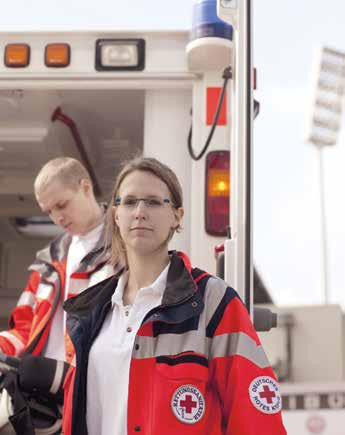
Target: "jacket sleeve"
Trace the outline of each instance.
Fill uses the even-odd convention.
[[[17,356],[25,347],[28,341],[32,325],[34,308],[36,303],[36,294],[40,281],[40,276],[38,272],[33,271],[30,276],[27,284],[10,316],[9,323],[10,329],[0,332],[0,350],[5,353],[11,356]]]
[[[227,287],[213,304],[212,314],[207,327],[207,335],[210,340],[210,374],[215,386],[222,405],[222,423],[223,433],[227,435],[265,435],[269,434],[280,435],[285,435],[286,431],[282,423],[281,408],[282,402],[276,378],[270,365],[245,307],[235,291]]]

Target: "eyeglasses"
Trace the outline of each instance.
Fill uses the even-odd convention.
[[[137,208],[137,207],[141,201],[143,201],[146,207],[150,209],[158,209],[162,207],[166,204],[170,204],[172,202],[167,198],[152,197],[144,198],[128,197],[122,198],[117,196],[114,200],[114,204],[118,206],[119,205],[120,205],[128,209],[133,209]]]

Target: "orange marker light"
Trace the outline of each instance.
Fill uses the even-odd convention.
[[[210,169],[208,174],[209,178],[208,183],[208,196],[219,197],[224,196],[229,197],[230,193],[230,177],[229,170],[215,169]]]
[[[25,44],[8,44],[5,48],[5,64],[7,67],[18,68],[25,67],[29,65],[30,57],[30,49],[29,45]]]
[[[69,65],[70,61],[70,45],[63,43],[56,43],[52,44],[48,44],[45,49],[45,65],[48,67],[65,67]]]
[[[206,161],[206,180],[205,211],[205,229],[208,234],[218,236],[225,236],[227,233],[227,227],[229,224],[230,202],[230,152],[226,150],[221,151],[212,151],[207,154]]]

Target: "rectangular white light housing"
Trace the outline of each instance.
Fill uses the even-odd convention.
[[[130,44],[126,45],[114,44],[104,44],[101,50],[101,62],[102,66],[117,66],[132,66],[137,65],[138,61],[137,46]]]
[[[144,70],[145,54],[145,41],[142,39],[101,39],[96,41],[96,70],[100,71],[133,70]]]
[[[345,53],[326,47],[321,47],[316,54],[313,67],[314,73],[314,93],[313,104],[309,127],[308,138],[310,142],[320,146],[327,145],[335,145],[337,141],[338,133],[341,127],[341,122],[343,105],[343,101],[345,90]]]
[[[21,127],[15,126],[17,127],[0,127],[0,142],[42,142],[48,134],[48,127],[31,127],[29,126],[25,127]]]
[[[54,238],[62,234],[63,230],[58,226],[53,223],[48,217],[34,216],[35,217],[15,218],[14,223],[17,231],[26,236],[33,237],[41,237]]]

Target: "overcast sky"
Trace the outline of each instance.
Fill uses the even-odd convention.
[[[345,51],[345,31],[341,20],[344,16],[345,6],[338,0],[330,0],[326,3],[314,0],[288,1],[265,0],[254,2],[254,54],[258,75],[257,97],[261,103],[261,112],[255,124],[254,196],[254,257],[258,268],[278,303],[285,304],[306,303],[320,303],[323,297],[320,269],[320,229],[318,155],[312,145],[305,143],[305,126],[309,111],[309,98],[311,90],[311,67],[314,47],[323,44]],[[191,0],[175,0],[171,2],[156,0],[99,0],[95,2],[89,0],[57,1],[29,0],[3,2],[0,23],[1,30],[24,30],[28,29],[45,30],[78,29],[188,29],[191,21]],[[331,149],[325,150],[325,172],[330,291],[331,301],[345,304],[344,246],[345,242],[345,208],[343,198],[345,151],[345,138],[340,137],[339,144]]]
[[[284,303],[309,303],[320,302],[323,298],[320,271],[320,244],[319,169],[318,153],[312,145],[305,143],[306,121],[310,113],[310,104],[313,52],[316,46],[325,45],[345,51],[344,32],[340,19],[344,12],[344,5],[336,0],[325,2],[309,0],[284,2],[265,1],[265,8],[256,7],[254,16],[255,30],[255,61],[259,73],[258,96],[262,105],[262,111],[255,128],[255,258],[269,286],[274,288],[277,301]],[[345,304],[345,280],[343,247],[345,243],[345,208],[343,198],[345,182],[345,142],[341,135],[338,145],[324,152],[330,295],[331,301]]]

